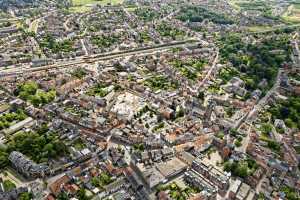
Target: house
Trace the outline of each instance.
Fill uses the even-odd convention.
[[[64,184],[68,183],[71,179],[66,175],[63,175],[63,176],[59,178],[50,185],[49,184],[49,188],[52,194],[56,196],[58,196],[62,189],[64,185]]]
[[[165,148],[161,150],[163,158],[164,159],[166,160],[169,159],[174,156],[174,152],[172,148]]]
[[[172,109],[168,107],[164,107],[166,108],[162,108],[160,111],[161,115],[165,118],[169,120],[170,119],[171,119],[175,117],[175,111]]]
[[[224,86],[224,90],[229,93],[233,93],[237,95],[242,97],[246,95],[247,91],[248,90],[244,89],[245,85],[244,81],[243,81],[240,79],[236,77],[234,77]]]

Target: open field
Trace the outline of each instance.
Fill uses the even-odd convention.
[[[133,6],[129,6],[124,8],[129,12],[133,12],[139,7]]]
[[[283,14],[282,18],[286,21],[292,23],[299,23],[300,21],[300,2],[299,4],[297,3],[298,4],[293,4],[288,7],[287,11]]]
[[[233,0],[229,0],[228,2],[235,10],[239,11],[242,9],[238,6],[237,2],[239,1]]]
[[[248,30],[251,32],[258,32],[267,31],[271,31],[273,28],[270,26],[251,26],[247,28],[249,29]]]
[[[244,11],[249,10],[260,10],[264,8],[265,6],[265,5],[264,1],[258,0],[251,1],[241,0],[230,0],[229,2],[232,7],[239,11],[244,10]]]
[[[97,5],[103,5],[101,6],[109,5],[113,5],[122,4],[123,2],[123,0],[73,0],[72,3],[73,3],[73,7],[70,8],[70,11],[73,12],[86,12],[90,10],[91,10],[92,6]]]

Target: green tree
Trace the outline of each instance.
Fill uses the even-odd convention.
[[[8,157],[8,153],[4,150],[0,149],[0,168],[2,169],[8,166],[9,162]]]
[[[269,140],[267,144],[269,148],[276,152],[280,152],[281,148],[280,144],[275,141],[271,140],[270,142]]]
[[[10,191],[16,188],[16,185],[12,182],[9,180],[5,180],[3,183],[4,188],[6,192],[9,191]]]
[[[205,95],[203,91],[199,91],[197,96],[199,99],[204,100],[205,96]]]
[[[234,144],[235,144],[236,147],[240,147],[242,145],[241,142],[242,141],[236,140]]]
[[[86,192],[84,188],[82,188],[78,191],[77,195],[78,199],[81,200],[88,200],[91,199],[87,197]]]
[[[224,164],[224,171],[230,172],[232,169],[231,163],[228,161],[227,160]]]
[[[18,200],[32,200],[33,198],[32,193],[24,192],[26,193],[22,193],[19,197]]]
[[[262,124],[260,129],[262,133],[268,135],[272,132],[273,126],[271,124],[267,123],[264,123]]]
[[[101,183],[104,185],[106,185],[112,182],[111,177],[106,173],[101,173],[99,178],[100,178]]]
[[[63,192],[59,194],[57,198],[57,200],[69,200],[69,199],[68,195],[64,192]]]
[[[240,177],[244,178],[248,176],[248,167],[246,165],[242,164],[243,165],[238,165],[238,167],[234,169],[235,174]]]

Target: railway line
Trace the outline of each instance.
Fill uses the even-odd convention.
[[[49,70],[57,68],[67,68],[71,66],[83,64],[87,63],[94,63],[98,61],[102,61],[109,60],[121,57],[123,57],[140,54],[145,55],[147,55],[155,53],[158,51],[160,51],[183,46],[193,45],[202,42],[196,39],[190,39],[188,40],[158,45],[150,47],[146,47],[135,49],[123,51],[113,52],[100,54],[96,54],[88,56],[84,56],[76,59],[74,60],[70,60],[66,62],[64,62],[61,60],[56,60],[55,63],[49,65],[38,67],[31,67],[27,66],[27,68],[23,66],[12,69],[9,69],[0,71],[0,81],[5,78],[10,77],[14,77],[22,74]]]

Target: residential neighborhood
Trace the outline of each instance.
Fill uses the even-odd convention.
[[[300,34],[300,2],[285,0],[256,0],[252,1],[238,0],[156,0],[6,0],[0,3],[0,200],[296,200],[300,199]]]

